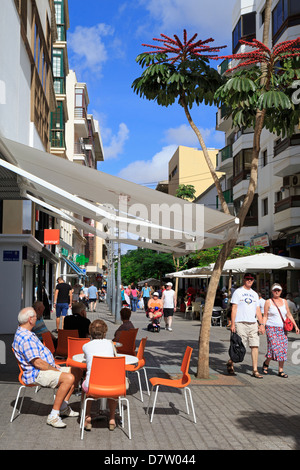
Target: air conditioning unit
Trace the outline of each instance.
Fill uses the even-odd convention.
[[[295,174],[297,175],[290,176],[290,186],[293,187],[300,187],[300,174]]]

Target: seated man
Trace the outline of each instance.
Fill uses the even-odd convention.
[[[81,302],[76,302],[72,304],[72,315],[65,316],[64,325],[64,330],[78,330],[79,336],[80,338],[84,338],[88,337],[89,333],[90,320],[86,318],[86,306]]]
[[[162,300],[158,298],[160,297],[158,292],[154,292],[153,294],[153,298],[148,301],[148,309],[147,316],[152,320],[160,318],[162,316],[163,308]]]
[[[118,342],[121,332],[121,331],[133,329],[135,328],[131,321],[130,322],[131,312],[130,308],[124,307],[120,310],[121,321],[122,319],[122,325],[116,330],[113,341]]]
[[[45,323],[43,318],[43,314],[45,309],[44,305],[42,301],[37,301],[33,303],[33,308],[37,314],[37,318],[35,326],[32,328],[32,332],[36,334],[39,339],[39,340],[43,342],[42,334],[49,331]],[[55,349],[57,345],[57,338],[51,333],[52,338]]]
[[[47,424],[57,428],[63,428],[67,425],[61,420],[61,416],[78,417],[79,413],[72,410],[68,403],[75,386],[80,379],[82,374],[80,370],[67,367],[60,367],[56,366],[53,356],[49,351],[32,331],[32,329],[35,325],[37,317],[35,310],[31,307],[23,308],[19,313],[18,318],[19,327],[16,332],[12,346],[15,355],[23,371],[23,380],[26,385],[35,384],[43,387],[58,388],[56,394],[52,410],[47,419]]]

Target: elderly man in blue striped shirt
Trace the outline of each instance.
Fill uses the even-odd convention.
[[[19,326],[16,332],[12,346],[15,355],[23,371],[23,380],[25,384],[35,384],[43,387],[58,388],[52,410],[47,419],[47,424],[57,428],[63,428],[67,425],[61,420],[61,416],[78,417],[79,413],[72,410],[68,403],[76,385],[80,379],[81,374],[80,370],[67,367],[62,367],[56,366],[53,355],[43,344],[32,330],[36,322],[37,316],[35,311],[32,307],[28,307],[21,310],[18,316],[18,320]]]

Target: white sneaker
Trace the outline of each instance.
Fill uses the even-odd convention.
[[[79,412],[73,411],[70,406],[67,406],[65,409],[60,411],[60,416],[74,417],[78,417],[79,416]]]
[[[56,428],[65,428],[66,426],[66,425],[61,419],[59,415],[51,416],[50,414],[47,419],[47,424],[52,426]]]
[[[172,328],[170,327],[168,327],[168,331],[172,331]]]

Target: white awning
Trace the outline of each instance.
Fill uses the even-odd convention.
[[[238,219],[234,217],[160,192],[75,163],[2,137],[0,141],[0,165],[21,177],[20,187],[24,197],[35,197],[41,206],[48,204],[57,211],[67,211],[102,222],[110,228],[110,233],[95,231],[96,236],[118,240],[122,243],[146,247],[159,251],[166,251],[181,255],[188,252],[221,244],[231,238],[238,227]],[[82,227],[82,223],[75,218],[65,214],[66,218],[70,217],[74,220],[69,222]],[[115,238],[114,226],[118,228],[119,240]],[[128,232],[133,234],[139,240],[128,237]],[[55,216],[64,217],[64,213]]]

